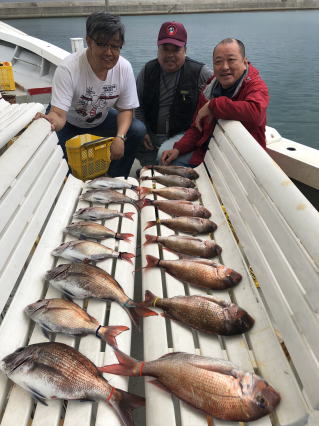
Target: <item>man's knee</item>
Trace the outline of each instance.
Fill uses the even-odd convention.
[[[138,140],[143,140],[146,133],[146,128],[143,122],[135,118],[133,118],[128,134],[128,137],[133,137],[137,139]]]

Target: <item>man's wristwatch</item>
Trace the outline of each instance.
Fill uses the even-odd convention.
[[[125,141],[126,143],[127,138],[126,135],[122,134],[124,135],[117,134],[119,135],[116,135],[116,137],[122,139],[124,143]]]

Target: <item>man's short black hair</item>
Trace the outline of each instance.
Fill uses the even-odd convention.
[[[121,22],[119,16],[112,15],[104,12],[97,12],[92,14],[87,18],[86,25],[86,35],[92,38],[97,39],[102,39],[109,38],[113,37],[116,33],[118,33],[123,46],[124,42],[124,36],[125,30],[124,26]]]
[[[236,42],[238,44],[240,52],[242,57],[245,58],[245,46],[243,42],[237,39],[231,38],[226,38],[218,43],[215,47],[213,51],[213,56],[214,58],[215,50],[219,45],[224,44]]]

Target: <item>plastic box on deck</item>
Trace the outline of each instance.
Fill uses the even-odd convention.
[[[66,148],[68,160],[68,163],[74,176],[84,181],[106,174],[108,170],[111,160],[110,150],[111,144],[114,138],[110,137],[110,138],[101,137],[89,134],[82,134],[74,137],[66,141]]]
[[[8,91],[12,91],[16,89],[15,84],[12,66],[11,62],[4,61],[6,62],[0,62],[0,90]]]

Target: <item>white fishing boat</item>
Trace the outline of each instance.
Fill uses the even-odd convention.
[[[190,330],[159,315],[144,319],[143,333],[129,330],[117,337],[120,349],[134,356],[137,349],[145,362],[171,352],[185,352],[230,360],[246,371],[255,372],[265,378],[281,394],[281,402],[274,412],[255,423],[261,426],[317,426],[319,422],[319,250],[319,213],[298,190],[286,174],[316,196],[310,200],[318,209],[319,169],[319,151],[284,138],[273,128],[267,127],[268,149],[273,161],[239,122],[219,120],[213,135],[203,164],[197,168],[199,176],[197,182],[202,204],[212,212],[212,217],[218,226],[214,234],[205,234],[202,238],[213,239],[222,247],[220,262],[233,268],[242,275],[242,282],[237,287],[217,294],[224,300],[237,302],[253,316],[255,324],[251,332],[235,336],[219,337]],[[71,241],[63,230],[73,219],[74,211],[88,206],[80,196],[87,185],[70,174],[55,133],[46,119],[31,121],[37,111],[44,111],[44,99],[35,102],[35,96],[50,97],[50,93],[29,94],[31,88],[50,87],[55,67],[69,53],[1,24],[0,29],[0,61],[11,61],[14,69],[14,79],[23,87],[24,96],[17,93],[15,105],[0,96],[0,360],[21,346],[47,342],[39,327],[33,325],[24,313],[25,306],[41,298],[61,297],[60,291],[42,284],[47,270],[57,266],[51,251],[63,242]],[[168,216],[148,205],[141,213],[136,210],[132,220],[113,219],[107,224],[116,232],[132,233],[132,241],[108,242],[113,248],[136,254],[136,265],[118,259],[101,261],[98,265],[117,279],[129,297],[137,301],[143,298],[142,291],[151,291],[159,297],[199,294],[207,298],[207,290],[189,286],[155,268],[145,268],[141,274],[133,274],[134,270],[145,263],[148,255],[169,260],[177,258],[170,252],[161,252],[155,244],[143,245],[146,225],[150,234],[169,235],[170,231],[159,223]],[[15,384],[0,371],[0,424],[6,426],[26,424],[36,426],[110,425],[117,426],[122,424],[114,410],[103,401],[70,401],[64,404],[53,395],[47,406],[32,400],[31,394]],[[171,426],[244,425],[238,421],[227,422],[209,417],[146,380],[144,384],[121,376],[107,375],[113,387],[145,394],[147,405],[135,418],[135,426]],[[80,337],[55,335],[54,341],[74,346],[98,366],[113,364],[116,360],[112,348],[91,335]],[[117,303],[88,299],[82,306],[102,324],[132,326],[129,317]],[[140,183],[130,176],[130,184],[152,187],[150,179]],[[132,212],[132,204],[116,207],[125,213]],[[42,399],[34,384],[33,397]],[[125,193],[134,198],[139,196],[131,189]],[[113,391],[103,399],[111,400]],[[144,174],[149,176],[153,171],[147,169]],[[144,362],[138,371],[141,376]]]
[[[64,50],[45,41],[32,37],[21,31],[5,23],[0,21],[0,62],[7,61],[12,63],[16,90],[3,92],[4,99],[11,99],[19,104],[31,102],[37,102],[41,104],[48,104],[50,100],[52,79],[57,66],[70,52]],[[318,210],[319,204],[319,150],[309,147],[280,135],[276,129],[267,126],[266,133],[267,145],[269,154],[290,178],[296,183],[299,188],[315,206]],[[26,122],[34,111],[29,105],[11,107],[13,113],[8,115],[10,126],[2,120],[0,127],[0,148],[7,143],[8,138],[25,126]],[[83,46],[83,41],[80,37],[70,41],[71,50],[74,51]],[[32,106],[39,111],[40,105]],[[14,110],[18,113],[18,120]],[[5,105],[2,99],[2,108]]]

